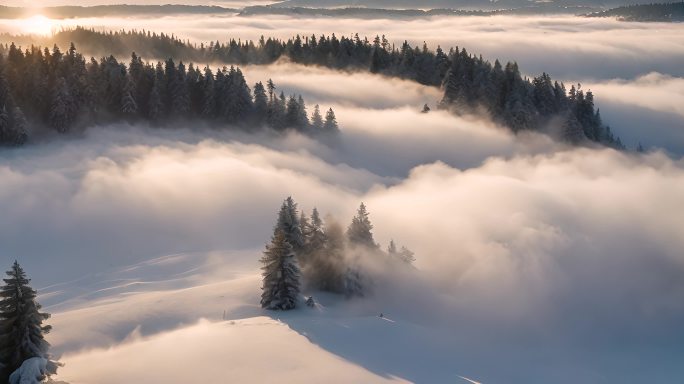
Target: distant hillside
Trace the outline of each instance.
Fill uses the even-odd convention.
[[[241,16],[272,15],[303,16],[310,17],[348,17],[373,19],[374,18],[411,18],[437,16],[482,16],[503,15],[565,14],[578,15],[597,10],[600,8],[580,6],[560,6],[549,3],[533,5],[517,8],[498,9],[492,10],[460,9],[390,9],[363,7],[323,8],[295,7],[257,6],[246,7],[238,14]]]
[[[237,13],[238,9],[226,8],[215,6],[170,5],[123,5],[81,6],[69,6],[45,7],[40,9],[40,14],[50,18],[62,19],[67,18],[94,17],[117,16],[146,15],[189,14],[214,14]],[[0,6],[0,18],[5,18],[9,19],[30,16],[36,13],[36,11],[28,8]]]
[[[499,0],[495,1],[487,0],[285,0],[272,5],[279,7],[302,7],[325,8],[350,7],[362,7],[392,9],[437,9],[488,10],[514,8],[518,8],[532,6],[536,6],[542,4],[551,4],[555,6],[584,6],[605,8],[637,3],[641,1],[637,0],[552,0],[548,1],[520,0]]]
[[[589,17],[614,17],[620,20],[629,21],[654,22],[679,22],[684,21],[684,0],[683,2],[671,3],[650,4],[625,6],[612,9],[587,15]]]

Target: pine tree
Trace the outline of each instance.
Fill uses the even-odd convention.
[[[313,130],[316,133],[321,132],[323,129],[323,121],[322,116],[320,112],[320,108],[318,104],[316,104],[314,108],[314,112],[312,113],[311,122]]]
[[[35,301],[37,293],[29,285],[30,281],[16,260],[11,270],[6,273],[10,277],[4,280],[5,284],[0,290],[0,382],[6,383],[10,374],[21,366],[25,360],[36,357],[50,359],[48,352],[49,345],[43,336],[51,330],[51,326],[42,323],[49,318],[49,314],[40,312],[41,306]],[[50,361],[51,373],[55,373],[58,364]]]
[[[235,119],[239,122],[244,121],[245,118],[252,113],[253,103],[251,91],[240,68],[236,68],[235,72],[232,78],[233,83],[232,88],[234,91],[234,95],[235,99],[234,102],[235,107],[234,114]]]
[[[283,203],[279,212],[276,226],[276,230],[281,230],[284,234],[287,240],[296,252],[300,251],[304,245],[304,238],[299,221],[297,206],[292,197],[288,197]]]
[[[269,79],[267,82],[267,87],[269,99],[269,102],[273,102],[275,98],[275,94],[276,86],[272,79]]]
[[[262,83],[259,82],[255,84],[253,91],[254,97],[254,108],[253,110],[256,117],[257,122],[261,123],[266,120],[268,112],[268,105],[269,101],[267,96],[266,91]]]
[[[286,239],[286,235],[281,229],[277,229],[261,260],[263,273],[261,304],[262,308],[274,310],[289,310],[295,308],[299,297],[300,287],[300,270],[292,247]]]
[[[370,249],[377,249],[378,246],[374,240],[373,235],[371,231],[373,227],[369,219],[369,214],[365,206],[362,202],[357,210],[357,214],[353,219],[347,230],[347,237],[350,243],[354,245],[358,245],[366,247]]]
[[[324,225],[322,220],[320,217],[318,210],[315,207],[312,212],[312,213],[308,230],[308,246],[310,249],[321,250],[325,248],[327,241]]]
[[[390,242],[387,249],[387,252],[389,256],[396,257],[398,253],[394,240],[390,240]]]
[[[404,246],[403,245],[398,253],[398,256],[400,260],[408,264],[412,264],[415,260],[415,254],[410,250]]]
[[[150,120],[155,121],[159,121],[161,118],[163,113],[164,107],[163,101],[159,85],[159,81],[155,80],[152,87],[149,100],[149,116]]]
[[[204,70],[204,74],[202,88],[202,104],[200,114],[203,118],[210,118],[214,116],[215,109],[216,103],[215,104],[214,86],[215,88],[214,76],[210,68],[207,66]]]
[[[309,121],[306,108],[305,102],[302,96],[299,94],[297,101],[297,127],[302,128],[308,128],[309,124]]]
[[[356,296],[361,297],[365,295],[366,289],[364,282],[364,278],[362,274],[360,269],[356,267],[348,267],[344,274],[343,282],[344,292],[347,297],[354,297]]]
[[[69,128],[71,121],[71,107],[72,99],[68,87],[64,78],[60,78],[57,82],[54,89],[50,111],[50,124],[58,133],[65,133]]]
[[[579,144],[587,139],[583,130],[582,126],[573,113],[568,112],[565,117],[562,124],[561,129],[561,139],[566,142],[572,144]]]
[[[324,132],[334,132],[338,131],[338,124],[336,120],[335,114],[332,108],[330,108],[326,114],[325,122],[323,128]]]
[[[13,117],[14,121],[14,125],[12,130],[12,134],[11,141],[13,145],[22,145],[26,142],[28,137],[27,126],[27,121],[20,107],[15,107]]]
[[[6,105],[0,105],[0,143],[6,143],[11,142],[12,130],[10,123],[10,117],[7,110]]]
[[[122,112],[124,115],[131,116],[136,115],[138,111],[138,105],[135,98],[136,92],[136,87],[132,76],[126,76],[126,84],[123,91],[122,101],[121,102],[122,108]]]
[[[299,115],[299,106],[296,98],[293,95],[288,98],[287,102],[285,118],[287,127],[298,127],[299,125],[298,119]]]

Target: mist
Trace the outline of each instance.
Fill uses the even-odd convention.
[[[315,207],[347,224],[360,200],[369,206],[376,240],[384,247],[392,238],[417,252],[416,274],[390,274],[377,286],[375,296],[346,310],[368,315],[379,308],[423,326],[449,330],[451,344],[438,346],[459,357],[459,365],[490,383],[509,377],[542,382],[554,377],[533,362],[535,354],[518,349],[559,350],[554,373],[588,369],[584,379],[598,375],[627,382],[652,375],[675,378],[679,369],[663,360],[677,349],[684,337],[679,326],[684,317],[682,274],[684,270],[681,196],[684,191],[684,164],[659,152],[640,157],[610,150],[570,149],[547,154],[520,154],[507,158],[494,155],[478,166],[460,169],[438,161],[413,168],[406,178],[391,178],[340,163],[332,164],[305,151],[288,151],[285,147],[298,138],[274,139],[268,146],[215,139],[189,140],[197,133],[177,132],[160,138],[137,128],[108,127],[54,150],[58,154],[35,156],[35,163],[3,166],[3,248],[23,262],[39,287],[88,275],[87,270],[122,271],[121,283],[102,284],[109,295],[119,292],[124,301],[88,294],[74,301],[71,285],[42,288],[57,331],[51,340],[66,362],[80,348],[116,345],[141,325],[145,336],[190,324],[200,316],[218,320],[224,307],[233,318],[258,315],[257,259],[270,233],[282,197],[292,195],[306,212]],[[181,258],[177,273],[153,279],[143,271],[157,264],[138,264],[153,257],[174,254]],[[618,365],[639,357],[655,367],[616,371],[608,367],[608,355]],[[66,268],[58,273],[41,267],[55,261]],[[175,302],[200,302],[189,312]],[[388,368],[416,380],[406,370],[394,365]],[[414,145],[412,150],[430,152],[431,148]],[[492,373],[491,362],[499,363],[502,369]],[[96,150],[104,142],[114,150]],[[111,145],[112,137],[119,138],[119,145]],[[529,341],[516,348],[521,338]]]
[[[243,132],[236,129],[186,122],[162,129],[141,124],[121,124],[92,127],[82,133],[0,151],[0,260],[8,267],[15,258],[25,267],[54,328],[47,339],[65,364],[57,378],[77,382],[118,383],[135,378],[172,384],[189,381],[210,382],[226,372],[234,381],[274,379],[254,362],[273,357],[280,350],[255,337],[264,331],[281,348],[294,348],[282,365],[296,378],[315,380],[340,371],[347,382],[444,382],[463,375],[484,383],[609,383],[674,382],[684,376],[680,360],[684,318],[684,143],[683,28],[676,24],[622,22],[568,17],[496,17],[486,18],[438,18],[409,21],[256,17],[166,17],[159,19],[85,19],[54,21],[55,26],[83,25],[112,30],[141,26],[163,32],[172,24],[177,35],[197,42],[228,38],[289,37],[297,33],[386,34],[392,41],[463,46],[490,59],[517,60],[525,74],[546,73],[594,92],[603,119],[630,148],[642,142],[648,153],[568,146],[534,131],[515,134],[482,115],[453,115],[435,108],[442,95],[440,89],[366,73],[348,73],[286,63],[242,68],[250,85],[271,78],[285,94],[303,94],[310,114],[315,104],[334,108],[341,130],[334,140],[319,140],[295,133]],[[325,308],[320,312],[266,313],[259,306],[259,262],[283,199],[291,195],[306,214],[316,207],[328,221],[346,228],[361,201],[369,208],[375,239],[384,250],[391,239],[416,253],[415,269],[376,270],[373,294],[355,301],[308,290]],[[399,320],[376,334],[356,331],[375,321],[380,312]],[[203,359],[206,344],[211,355],[232,362],[228,368]],[[191,364],[196,370],[175,374],[167,368]],[[16,24],[2,20],[0,30],[16,33]],[[128,364],[131,356],[145,356],[145,361]],[[424,103],[434,108],[430,113],[420,113]]]

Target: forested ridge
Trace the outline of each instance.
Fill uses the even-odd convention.
[[[684,21],[684,1],[678,1],[680,2],[641,4],[628,5],[592,13],[585,16],[592,17],[614,17],[619,20],[626,21],[657,22],[673,22]]]
[[[601,120],[600,112],[595,108],[593,93],[582,89],[579,84],[566,89],[565,85],[554,81],[545,72],[532,80],[522,76],[515,61],[503,65],[497,60],[493,63],[456,46],[446,51],[439,46],[433,51],[425,44],[421,47],[412,47],[407,41],[396,47],[383,36],[377,36],[372,40],[355,35],[338,37],[334,34],[308,37],[296,36],[287,40],[261,37],[258,41],[232,39],[226,43],[217,42],[195,45],[171,35],[153,33],[148,31],[99,32],[82,28],[58,32],[53,39],[59,44],[68,41],[84,42],[86,52],[101,50],[105,46],[113,55],[132,48],[147,57],[162,58],[168,57],[197,62],[214,62],[237,65],[274,63],[282,58],[304,65],[317,65],[340,70],[363,71],[414,81],[429,86],[442,87],[444,94],[439,106],[457,113],[485,113],[497,122],[515,131],[528,130],[549,132],[562,139],[574,143],[591,141],[622,149],[622,143]],[[145,68],[142,72],[134,69],[131,78],[136,86],[151,90],[149,79],[160,78],[160,71],[165,76],[176,76],[166,71],[169,61],[162,68],[136,64]],[[52,55],[33,48],[25,54],[11,45],[0,48],[7,56],[46,57]],[[101,67],[124,68],[111,56],[98,62],[91,60],[89,68]],[[179,65],[178,72],[192,80],[201,78],[203,73],[196,68],[191,70]],[[238,69],[215,74],[218,79],[228,78],[232,74],[238,84],[243,81]],[[237,97],[229,96],[227,103],[248,103],[247,93],[239,91]],[[154,119],[155,109],[145,103],[139,103],[140,113]],[[115,87],[124,90],[128,80],[122,79]],[[117,110],[117,102],[109,100],[108,109]],[[165,82],[167,91],[173,87],[167,78]],[[139,77],[139,73],[146,73],[147,83]],[[227,112],[228,121],[235,120],[231,113]],[[172,107],[167,96],[167,109]]]
[[[294,95],[286,96],[270,79],[264,84],[258,81],[251,90],[239,66],[224,67],[215,71],[208,67],[201,69],[191,64],[176,63],[170,58],[163,62],[147,63],[133,52],[128,66],[111,55],[97,60],[92,58],[88,61],[78,52],[73,44],[64,54],[56,45],[52,51],[33,46],[23,51],[13,44],[6,48],[6,55],[0,56],[0,143],[8,145],[20,145],[27,141],[30,132],[46,128],[62,133],[92,125],[126,121],[147,121],[160,126],[179,120],[199,119],[225,127],[240,127],[252,129],[267,126],[277,130],[294,129],[309,134],[335,133],[338,128],[333,110],[329,108],[323,117],[317,104],[309,116],[303,97]]]

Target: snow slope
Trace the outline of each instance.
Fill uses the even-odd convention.
[[[242,320],[213,323],[204,320],[194,325],[149,338],[133,341],[111,349],[101,349],[65,357],[70,363],[63,368],[60,377],[73,384],[86,383],[113,384],[126,383],[251,383],[281,382],[304,383],[374,383],[407,382],[395,377],[378,375],[329,352],[314,344],[282,323],[268,317],[261,316]]]
[[[376,301],[371,299],[352,301],[330,294],[314,294],[318,303],[314,309],[303,306],[292,312],[263,311],[258,305],[260,279],[257,269],[233,271],[223,260],[236,256],[187,254],[161,257],[104,274],[46,288],[40,299],[50,303],[47,310],[55,312],[51,321],[56,331],[50,335],[50,341],[66,366],[60,369],[58,379],[72,383],[185,383],[266,382],[285,377],[287,382],[305,383],[336,382],[342,383],[429,382],[451,381],[459,377],[444,331],[389,317],[389,312],[380,319]]]

